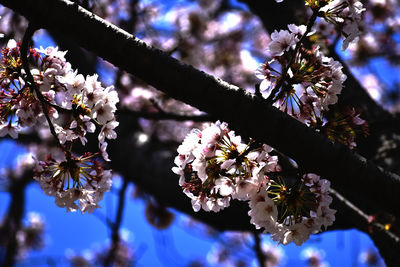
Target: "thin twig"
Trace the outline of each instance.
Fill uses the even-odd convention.
[[[260,233],[256,232],[253,232],[254,242],[254,249],[256,253],[257,258],[259,266],[262,267],[263,267],[266,259],[265,255],[262,250],[261,242]]]
[[[376,230],[381,231],[384,233],[396,243],[400,243],[400,237],[399,237],[393,233],[385,229],[385,226],[380,223],[376,222],[370,222],[369,220],[369,216],[365,213],[359,208],[351,202],[338,192],[332,188],[330,188],[329,192],[333,195],[341,202],[349,208],[356,214],[364,220],[366,224],[367,224],[371,226]]]
[[[62,145],[57,135],[53,124],[50,118],[46,104],[47,102],[43,95],[40,91],[35,82],[30,70],[28,61],[29,45],[31,41],[33,35],[38,28],[31,22],[30,22],[24,34],[21,46],[21,51],[20,51],[23,67],[26,73],[29,85],[35,92],[38,99],[40,103],[44,114],[49,126],[51,134],[52,134],[63,151],[66,149]]]
[[[120,239],[119,231],[122,221],[123,214],[125,206],[125,193],[129,183],[128,179],[124,179],[123,184],[119,192],[119,199],[117,213],[115,221],[112,228],[112,236],[111,247],[109,252],[105,260],[104,265],[106,267],[111,265],[115,257],[115,254],[118,248]]]

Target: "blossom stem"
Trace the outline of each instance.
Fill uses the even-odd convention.
[[[282,72],[281,76],[276,85],[272,90],[271,93],[266,100],[268,105],[270,105],[276,101],[281,95],[285,93],[284,91],[281,92],[275,97],[279,90],[282,86],[286,78],[289,69],[293,63],[296,57],[297,53],[300,48],[301,44],[303,43],[309,32],[311,32],[312,26],[313,26],[315,22],[319,12],[319,8],[314,10],[313,9],[313,13],[309,20],[307,25],[306,30],[300,39],[297,43],[292,55],[291,56],[288,63],[285,68]]]
[[[66,151],[65,147],[61,144],[59,139],[55,131],[54,125],[51,121],[46,105],[47,101],[46,100],[38,88],[31,73],[29,66],[28,58],[27,56],[29,52],[29,44],[35,31],[38,29],[32,22],[30,22],[24,34],[21,46],[21,53],[20,51],[22,63],[27,76],[28,82],[35,92],[40,103],[44,114],[49,126],[51,133],[57,141],[58,144],[65,153]]]

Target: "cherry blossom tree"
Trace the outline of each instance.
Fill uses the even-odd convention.
[[[398,53],[396,38],[399,29],[398,4],[394,1],[312,0],[280,1],[242,1],[250,11],[241,9],[231,1],[198,1],[193,5],[175,7],[165,15],[159,13],[158,6],[136,1],[0,0],[3,6],[4,38],[1,107],[0,135],[12,137],[29,146],[36,159],[17,174],[11,173],[9,190],[13,199],[2,231],[10,233],[5,264],[12,265],[15,255],[23,250],[18,246],[17,232],[21,232],[25,186],[36,178],[45,193],[54,197],[56,205],[70,211],[93,212],[111,185],[112,170],[125,179],[120,193],[123,199],[127,184],[132,182],[154,199],[148,203],[148,220],[157,227],[167,227],[172,219],[165,207],[174,207],[219,230],[253,231],[256,241],[262,231],[270,233],[272,239],[283,244],[293,242],[300,246],[310,235],[324,230],[357,229],[369,234],[388,266],[398,266],[400,262],[396,252],[400,249],[399,226],[400,180],[397,150],[398,138],[397,100],[393,89],[383,83],[378,73],[372,71],[361,81],[349,70],[353,66],[370,66],[373,58],[384,58],[396,68]],[[113,225],[112,244],[101,264],[110,265],[126,249],[118,232],[123,212],[123,200]],[[31,41],[39,29],[45,29],[61,47],[35,48]],[[114,73],[114,86],[103,86],[94,72],[97,63]],[[157,19],[173,25],[172,30],[158,30],[154,23]],[[256,246],[259,265],[264,264],[266,251]],[[44,231],[33,215],[33,228]],[[350,60],[345,61],[341,49],[350,54]]]

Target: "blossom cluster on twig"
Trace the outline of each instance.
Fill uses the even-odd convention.
[[[176,167],[172,170],[180,176],[179,183],[186,195],[190,198],[195,211],[203,210],[217,212],[229,206],[231,198],[249,202],[250,209],[249,214],[251,223],[271,234],[272,239],[284,244],[292,242],[300,246],[312,233],[317,232],[333,223],[335,211],[329,208],[332,199],[328,194],[330,182],[312,173],[298,175],[294,184],[290,186],[286,184],[278,162],[278,157],[271,155],[272,149],[266,145],[256,144],[253,140],[246,144],[242,142],[241,137],[229,130],[226,123],[217,122],[201,131],[196,129],[189,134],[178,148],[179,155],[175,158]]]
[[[272,41],[269,43],[268,50],[273,57],[270,61],[264,63],[256,73],[257,77],[261,79],[260,89],[263,93],[264,97],[269,97],[279,80],[284,80],[281,84],[281,88],[275,99],[274,106],[308,124],[315,124],[320,123],[321,117],[321,113],[329,109],[329,105],[335,104],[338,99],[337,95],[341,92],[346,76],[342,71],[342,67],[340,63],[328,57],[325,57],[318,47],[307,48],[301,45],[297,52],[295,48],[300,38],[306,33],[306,26],[297,26],[291,23],[288,30],[275,31],[271,35]],[[293,56],[294,60],[288,68],[287,65]],[[282,76],[286,67],[287,69],[285,77]]]
[[[69,212],[79,209],[83,212],[91,212],[100,205],[96,203],[103,198],[104,192],[109,191],[111,184],[111,172],[103,169],[102,165],[98,158],[109,161],[106,139],[114,139],[118,136],[114,130],[118,123],[115,118],[116,105],[119,101],[118,95],[112,86],[104,88],[98,80],[98,75],[84,77],[73,70],[65,58],[66,52],[59,51],[57,47],[51,47],[36,49],[29,49],[27,57],[30,65],[28,71],[23,65],[23,52],[20,44],[11,39],[2,51],[2,57],[0,75],[0,136],[9,135],[13,138],[17,138],[20,131],[35,127],[39,129],[48,128],[63,152],[61,156],[49,154],[45,159],[36,159],[35,178],[40,184],[45,193],[56,198],[56,204],[61,207],[66,207]],[[75,156],[72,152],[72,147],[79,140],[83,147],[87,142],[86,134],[96,132],[97,125],[102,128],[98,131],[98,153],[86,153],[81,156]],[[33,76],[33,85],[29,78]]]
[[[340,0],[336,1],[305,1],[312,8],[313,14],[307,26],[303,25],[298,26],[293,24],[288,25],[288,30],[274,31],[271,35],[271,41],[266,49],[272,58],[264,62],[256,72],[256,76],[262,80],[258,88],[261,95],[272,103],[276,107],[308,125],[326,134],[332,141],[344,144],[351,148],[356,146],[355,138],[357,134],[368,135],[368,124],[359,117],[362,112],[347,107],[341,110],[333,106],[338,102],[338,96],[343,88],[343,84],[347,77],[343,72],[341,63],[324,55],[320,46],[312,42],[308,37],[316,33],[312,31],[316,18],[320,17],[335,27],[346,38],[343,42],[343,49],[347,48],[348,44],[356,39],[360,33],[359,26],[361,19],[361,13],[365,10],[360,2],[352,2]]]

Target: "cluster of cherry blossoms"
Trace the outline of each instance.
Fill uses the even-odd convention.
[[[352,0],[340,0],[326,1],[328,0],[312,1],[306,2],[319,2],[316,8],[320,7],[321,17],[327,22],[335,27],[336,31],[340,33],[344,38],[342,46],[342,50],[346,50],[349,45],[352,42],[361,35],[362,21],[362,13],[366,10],[363,5],[360,1]],[[314,6],[310,5],[312,8]]]
[[[34,177],[40,184],[45,193],[56,198],[56,204],[61,207],[66,207],[69,212],[79,209],[83,212],[91,212],[95,208],[99,207],[97,203],[110,188],[111,184],[111,172],[102,169],[98,156],[109,162],[106,139],[115,139],[117,135],[114,130],[118,123],[115,118],[116,105],[119,101],[118,95],[112,86],[104,88],[98,80],[98,75],[84,77],[73,70],[65,58],[65,53],[53,47],[34,49],[30,49],[28,58],[30,62],[30,71],[35,84],[31,84],[23,66],[19,44],[15,40],[10,40],[6,48],[2,48],[2,57],[0,77],[0,136],[9,135],[14,138],[18,138],[18,132],[35,127],[40,130],[48,127],[61,148],[63,155],[48,155],[45,160],[37,160]],[[96,133],[97,126],[102,128],[98,131],[98,141],[99,153],[86,153],[82,156],[73,156],[72,147],[79,140],[83,146],[87,143],[86,133]],[[74,202],[79,201],[79,206]]]
[[[314,174],[305,174],[297,179],[293,186],[287,186],[281,174],[277,156],[271,155],[272,149],[266,145],[257,145],[253,140],[247,144],[243,143],[240,136],[236,136],[233,131],[230,131],[225,123],[217,122],[201,131],[196,129],[189,134],[178,148],[179,155],[175,158],[175,165],[173,171],[180,176],[179,185],[183,188],[183,192],[190,198],[195,211],[203,210],[217,212],[224,208],[229,206],[231,198],[249,202],[250,210],[248,214],[251,218],[250,222],[258,228],[262,228],[269,232],[274,240],[287,245],[292,241],[299,245],[309,238],[311,233],[317,232],[333,223],[335,210],[328,208],[332,200],[328,193],[330,183]]]
[[[317,125],[322,123],[322,112],[329,110],[329,105],[335,104],[342,89],[342,84],[345,80],[346,76],[342,71],[342,65],[338,62],[329,57],[325,57],[318,47],[307,48],[302,46],[295,50],[297,44],[302,35],[307,31],[305,25],[299,26],[292,24],[288,26],[289,30],[276,31],[272,33],[271,38],[268,48],[269,53],[273,57],[271,61],[266,61],[256,72],[256,76],[261,79],[260,89],[264,97],[268,98],[279,82],[281,87],[276,97],[274,105],[283,111],[310,125]],[[286,65],[293,59],[290,66]]]
[[[246,200],[256,191],[259,184],[263,182],[264,178],[264,172],[273,171],[277,168],[277,157],[267,154],[272,149],[265,145],[261,147],[254,149],[252,143],[246,144],[242,143],[240,136],[236,136],[233,131],[228,131],[227,124],[218,122],[201,131],[196,129],[189,133],[183,142],[178,148],[179,155],[174,159],[177,166],[172,169],[176,174],[180,175],[179,184],[184,190],[184,192],[192,201],[193,210],[198,211],[202,208],[206,211],[212,211],[217,212],[228,206],[231,198],[235,199]]]
[[[79,209],[82,213],[86,212],[91,213],[94,209],[99,207],[98,202],[103,199],[104,193],[110,190],[112,182],[112,175],[110,170],[104,170],[99,161],[93,158],[93,154],[87,153],[80,157],[71,156],[63,160],[56,160],[49,155],[44,162],[40,160],[35,168],[35,179],[39,182],[42,189],[47,195],[54,196],[56,205],[60,207],[64,207],[69,211],[75,211]]]
[[[0,79],[1,86],[0,103],[1,112],[0,117],[0,137],[8,134],[14,138],[18,137],[18,132],[25,127],[31,127],[45,122],[45,114],[48,113],[61,144],[79,139],[84,146],[87,141],[86,132],[93,133],[96,129],[96,125],[102,126],[99,135],[99,145],[107,161],[107,155],[105,149],[107,145],[104,139],[116,139],[114,128],[119,125],[115,118],[116,105],[119,101],[118,95],[112,86],[103,88],[96,75],[85,77],[72,70],[70,63],[66,62],[65,53],[53,47],[30,50],[30,58],[33,64],[31,71],[37,87],[45,100],[46,111],[43,111],[39,98],[27,81],[20,57],[20,46],[14,40],[10,40],[6,48],[2,49],[2,68]],[[59,119],[59,110],[71,115],[69,119],[63,118]]]
[[[342,50],[347,49],[350,43],[354,41],[357,37],[361,36],[363,26],[362,17],[363,12],[366,11],[361,2],[356,0],[305,0],[305,4],[309,6],[314,11],[318,12],[317,15],[323,19],[326,23],[319,21],[321,31],[318,33],[324,36],[328,35],[334,30],[344,37],[342,46]],[[283,0],[276,0],[276,2],[283,2]]]
[[[356,134],[368,134],[367,122],[359,118],[360,112],[353,109],[338,110],[334,107],[343,88],[343,84],[347,77],[343,72],[341,63],[329,57],[325,56],[320,47],[307,38],[316,32],[311,32],[313,22],[307,26],[303,25],[299,26],[292,24],[288,25],[288,30],[274,31],[271,35],[271,40],[267,48],[271,59],[264,62],[256,72],[256,76],[262,80],[259,86],[260,93],[276,107],[317,130],[326,133],[332,141],[342,143],[353,149],[356,145],[355,141]],[[360,34],[359,25],[361,14],[364,10],[361,3],[357,1],[355,3],[348,1],[319,1],[305,1],[314,11],[314,22],[319,16],[335,26],[346,38],[343,43],[343,49]],[[345,127],[341,127],[345,121]]]
[[[311,9],[318,11],[318,16],[324,19],[328,24],[323,26],[324,31],[320,33],[326,36],[331,31],[333,26],[335,31],[344,37],[342,46],[342,50],[346,50],[350,43],[354,41],[357,37],[361,36],[362,28],[362,13],[366,10],[361,2],[357,0],[305,0],[306,5],[308,5]],[[281,2],[284,0],[276,0],[276,2]]]
[[[324,179],[320,179],[319,175],[309,173],[304,175],[293,186],[289,187],[286,185],[281,176],[278,175],[278,179],[269,178],[269,182],[264,184],[249,201],[251,222],[258,228],[264,228],[266,232],[270,233],[272,239],[286,245],[293,241],[296,245],[300,245],[309,238],[310,235],[320,231],[322,227],[326,227],[332,225],[335,218],[335,210],[328,208],[333,199],[329,196],[330,181]]]

